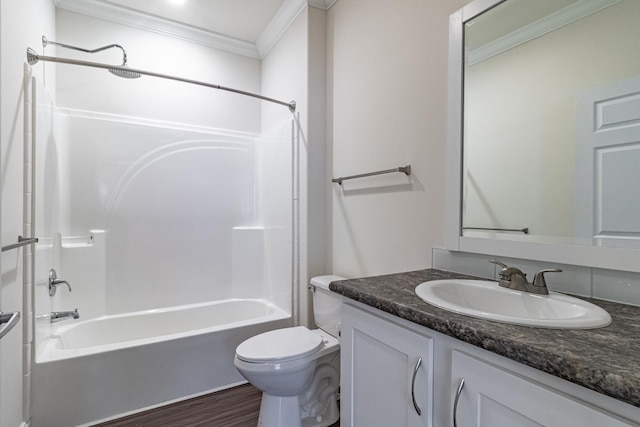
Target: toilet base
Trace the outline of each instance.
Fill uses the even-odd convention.
[[[259,416],[258,427],[301,427],[301,416],[298,396],[273,396],[263,392]]]
[[[258,427],[327,427],[335,423],[339,418],[339,412],[335,396],[330,404],[330,408],[325,415],[325,418],[320,420],[309,418],[301,419],[301,413],[299,400],[299,396],[290,396],[286,397],[280,396],[273,396],[263,392],[258,423]]]

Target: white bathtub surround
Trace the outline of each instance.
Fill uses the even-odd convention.
[[[58,275],[71,283],[74,292],[60,292],[52,301],[52,310],[60,311],[78,307],[83,319],[232,298],[271,298],[285,294],[291,302],[291,156],[271,156],[269,146],[255,147],[261,142],[258,135],[78,111],[66,110],[61,117],[64,138],[55,145],[58,155],[44,158],[39,182],[45,182],[45,171],[57,169],[59,176],[56,190],[58,229],[51,240],[53,256],[43,261],[57,263]],[[290,183],[276,186],[281,193],[277,198],[260,196],[261,188],[269,183],[268,171],[284,169]],[[39,264],[37,282],[44,282],[51,266]],[[264,157],[271,163],[264,174],[255,168]],[[278,140],[290,153],[291,141]],[[259,291],[250,295],[240,289],[247,288]],[[292,310],[289,301],[280,308]]]
[[[47,150],[36,154],[40,162],[35,181],[44,190],[36,200],[49,216],[40,216],[45,232],[37,249],[44,255],[36,259],[36,353],[34,373],[38,385],[34,390],[34,426],[66,426],[87,423],[201,393],[229,387],[244,381],[232,364],[235,346],[250,336],[292,324],[292,209],[291,120],[280,124],[269,138],[249,133],[67,109],[53,116],[60,137],[37,146]],[[61,288],[53,298],[48,295],[46,276],[51,268],[71,284],[72,292]],[[50,324],[50,312],[77,309],[81,319]]]

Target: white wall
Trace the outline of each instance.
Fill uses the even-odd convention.
[[[145,76],[132,80],[116,78],[105,70],[58,64],[58,106],[174,122],[259,133],[261,102],[255,99],[228,92]],[[57,10],[57,38],[58,42],[91,49],[115,43],[120,44],[126,49],[130,67],[212,83],[260,94],[261,80],[261,65],[260,60],[222,51],[173,37],[158,34],[62,10]],[[56,52],[58,56],[119,65],[123,59],[120,49],[111,49],[94,54],[88,54],[58,47],[50,46],[45,49],[46,55]]]
[[[17,242],[17,235],[26,235],[23,214],[23,173],[24,161],[30,159],[29,152],[24,158],[25,137],[24,128],[23,80],[27,46],[38,48],[42,30],[55,34],[53,3],[49,0],[3,0],[0,4],[0,77],[0,102],[1,180],[2,200],[1,215],[2,223],[1,236],[2,246]],[[20,250],[13,250],[2,254],[2,272],[0,298],[0,311],[22,311],[22,321],[0,342],[0,425],[8,427],[17,427],[22,421],[30,419],[31,353],[31,324],[28,320],[32,310],[30,289],[32,257],[27,255],[23,264]],[[45,82],[49,85],[54,78],[51,68],[46,68]],[[36,76],[45,77],[44,66],[34,69]]]
[[[410,178],[397,174],[344,183],[343,187],[333,184],[332,231],[332,269],[335,274],[351,277],[412,270],[430,266],[431,247],[442,245],[444,238],[444,189],[445,169],[448,21],[449,15],[469,1],[405,0],[392,2],[381,0],[339,0],[328,12],[328,92],[330,97],[328,123],[328,139],[335,177],[388,169],[411,164],[412,174]]]

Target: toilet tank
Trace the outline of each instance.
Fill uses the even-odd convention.
[[[347,280],[343,277],[332,275],[313,277],[310,282],[310,288],[313,293],[313,306],[315,322],[318,327],[333,336],[338,338],[341,324],[341,307],[343,299],[341,295],[334,293],[329,290],[329,285],[332,281],[343,280]]]

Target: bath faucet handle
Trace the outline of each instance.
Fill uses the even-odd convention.
[[[536,287],[547,288],[546,281],[544,275],[544,273],[553,272],[562,272],[562,270],[560,269],[546,269],[539,271],[534,275],[534,279],[532,285]]]
[[[51,269],[49,272],[48,281],[49,296],[54,296],[57,290],[57,286],[65,284],[68,288],[69,292],[71,292],[71,286],[67,281],[57,278],[57,274],[55,269]]]

